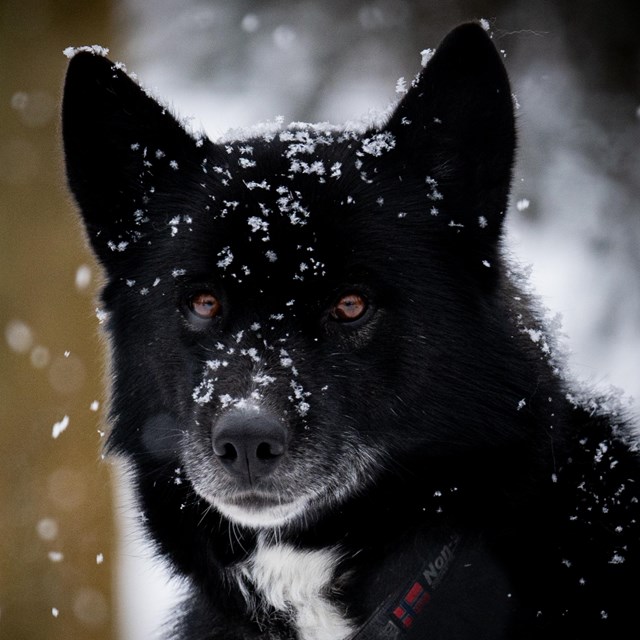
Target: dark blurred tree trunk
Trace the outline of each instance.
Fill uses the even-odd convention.
[[[91,403],[102,398],[102,369],[91,288],[75,287],[76,272],[81,263],[91,264],[64,185],[59,134],[59,101],[66,60],[61,51],[68,46],[110,42],[110,2],[71,0],[7,0],[0,2],[0,478],[0,637],[10,640],[105,640],[116,636],[112,603],[113,532],[109,472],[99,459],[101,411],[91,411]],[[54,440],[51,429],[68,415],[68,428]]]

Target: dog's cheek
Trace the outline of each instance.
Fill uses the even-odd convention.
[[[181,445],[183,438],[183,432],[180,427],[178,420],[173,416],[168,413],[160,412],[145,420],[141,429],[141,438],[144,449],[155,460],[162,462],[176,461],[180,459]]]

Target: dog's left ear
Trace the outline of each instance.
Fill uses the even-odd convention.
[[[439,190],[447,200],[443,205],[457,217],[451,222],[476,229],[480,226],[486,239],[498,240],[507,203],[515,148],[515,130],[512,95],[507,74],[499,54],[485,30],[478,23],[462,24],[447,35],[392,115],[386,127],[395,136],[397,149],[409,170],[425,173],[425,177],[436,181]]]

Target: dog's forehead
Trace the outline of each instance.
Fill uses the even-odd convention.
[[[287,275],[295,282],[326,276],[326,255],[340,233],[340,213],[348,204],[349,198],[341,181],[343,164],[353,153],[349,146],[353,142],[333,133],[311,137],[304,130],[273,139],[229,143],[224,146],[224,155],[208,159],[208,213],[202,220],[210,240],[211,251],[215,252],[215,265],[222,275],[245,279],[249,276]]]
[[[377,131],[361,133],[316,125],[300,125],[273,134],[211,145],[206,153],[190,166],[189,191],[181,183],[166,187],[156,206],[172,210],[169,232],[164,226],[154,231],[178,272],[203,281],[221,282],[253,291],[273,291],[279,287],[307,288],[322,281],[329,284],[343,279],[355,260],[358,230],[357,218],[378,209],[379,194],[370,186],[394,145],[393,135]],[[188,215],[174,216],[177,209],[188,211]],[[367,214],[366,229],[372,224]]]

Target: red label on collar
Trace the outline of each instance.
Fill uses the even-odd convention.
[[[402,599],[401,603],[393,610],[392,614],[398,624],[404,629],[408,629],[413,625],[415,618],[419,615],[431,598],[430,594],[427,592],[419,582],[415,582]]]

